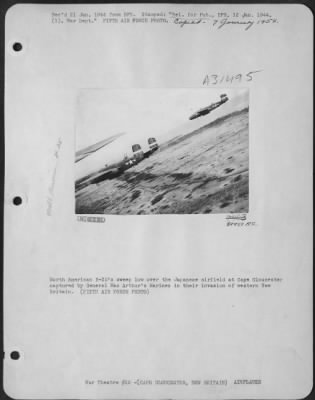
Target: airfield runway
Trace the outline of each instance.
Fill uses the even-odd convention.
[[[249,177],[248,120],[248,108],[219,119],[177,139],[166,143],[155,153],[151,156],[114,179],[108,179],[96,184],[92,184],[76,192],[76,214],[116,214],[120,215],[161,214],[179,214],[232,213],[248,212]]]

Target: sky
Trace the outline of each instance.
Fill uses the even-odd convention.
[[[188,88],[185,89],[85,89],[80,92],[78,101],[76,121],[76,151],[80,150],[119,132],[125,132],[125,135],[121,137],[111,144],[76,164],[76,168],[80,175],[92,172],[93,168],[100,168],[105,165],[104,159],[109,162],[119,161],[126,153],[129,155],[132,143],[139,143],[144,146],[148,137],[155,137],[159,143],[172,138],[186,131],[195,129],[208,122],[209,116],[190,121],[188,117],[201,108],[220,100],[220,94],[226,93],[230,100],[222,106],[209,115],[213,119],[217,118],[224,113],[235,111],[236,107],[242,108],[248,105],[247,89],[218,89],[208,88],[194,89]]]

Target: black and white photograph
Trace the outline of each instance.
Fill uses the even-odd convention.
[[[129,90],[82,90],[78,99],[76,137],[75,170],[75,209],[77,214],[114,214],[118,215],[247,213],[249,209],[249,95],[247,89],[131,89]]]

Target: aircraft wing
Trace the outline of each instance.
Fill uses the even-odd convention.
[[[117,139],[119,137],[125,134],[125,132],[121,133],[119,133],[109,137],[92,145],[80,150],[75,153],[75,162],[77,162],[87,157],[103,147],[111,143]]]

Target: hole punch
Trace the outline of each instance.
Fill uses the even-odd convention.
[[[22,198],[19,196],[15,196],[13,199],[13,204],[17,206],[21,204],[22,204]]]
[[[18,52],[22,50],[23,47],[21,43],[19,42],[15,42],[12,47],[14,51]]]
[[[20,357],[20,353],[17,351],[12,351],[10,354],[11,359],[14,360],[18,360]]]

